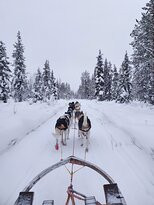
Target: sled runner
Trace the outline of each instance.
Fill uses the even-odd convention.
[[[86,197],[85,201],[85,205],[97,205],[97,204],[96,200],[94,196],[90,196],[92,197]]]
[[[68,186],[67,195],[67,199],[65,205],[68,205],[70,200],[72,203],[72,205],[79,204],[74,202],[76,201],[74,200],[83,200],[84,204],[87,205],[126,205],[126,203],[117,185],[111,177],[103,170],[94,164],[84,160],[78,158],[74,156],[71,156],[51,166],[44,170],[35,177],[24,189],[20,194],[14,205],[32,205],[33,201],[33,192],[29,192],[37,182],[43,178],[46,175],[52,171],[60,167],[69,163],[72,164],[72,169],[70,173],[71,178],[69,188]],[[87,167],[95,171],[103,177],[103,178],[109,183],[104,185],[104,190],[105,194],[106,204],[103,203],[103,204],[97,201],[94,196],[90,197],[78,192],[73,189],[73,177],[77,170],[75,172],[73,169],[73,165],[76,165],[75,164],[83,167]],[[52,200],[46,200],[45,202],[44,200],[42,205],[54,205],[54,201]]]

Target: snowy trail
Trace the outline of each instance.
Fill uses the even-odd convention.
[[[54,111],[54,113],[46,119],[36,126],[28,131],[25,135],[19,138],[10,139],[12,140],[7,144],[9,145],[0,151],[0,156],[4,154],[6,152],[10,150],[11,148],[19,143],[20,143],[21,139],[22,140],[33,132],[34,132],[48,121],[56,115],[58,111],[62,109],[64,107],[60,107]]]
[[[154,120],[153,118],[154,110],[142,109],[134,107],[107,103],[98,103],[94,101],[83,101],[81,103],[83,111],[86,111],[92,123],[89,151],[86,156],[86,160],[92,162],[108,173],[117,183],[125,198],[128,205],[149,205],[154,204],[154,162],[153,157],[154,143],[152,139]],[[0,191],[0,205],[11,205],[17,197],[19,192],[41,171],[57,162],[61,159],[61,152],[54,149],[55,139],[52,134],[55,123],[58,117],[62,115],[67,110],[67,103],[63,102],[56,107],[59,111],[53,115],[53,117],[40,126],[41,122],[39,120],[39,127],[34,131],[30,133],[17,144],[0,156]],[[61,167],[44,178],[33,188],[35,195],[34,205],[41,204],[44,199],[54,199],[56,205],[64,204],[67,196],[66,191],[70,181],[70,176],[65,167]],[[99,202],[104,203],[102,184],[107,183],[97,174],[87,168],[83,168],[75,174],[73,183],[76,190],[88,196],[95,195]],[[67,146],[62,146],[62,159],[72,155],[73,139],[75,136],[75,156],[83,159],[85,156],[84,148],[80,146],[81,142],[77,135],[77,129],[74,129],[77,125],[72,124],[70,131],[70,138],[67,142]],[[75,166],[74,169],[77,170],[79,166]],[[55,109],[54,105],[51,109]],[[70,169],[69,165],[66,166]],[[79,202],[78,204],[84,204]]]
[[[18,192],[22,190],[24,185],[25,184],[40,171],[42,170],[42,166],[37,170],[38,166],[38,165],[42,165],[42,157],[44,154],[44,152],[48,151],[47,155],[50,156],[51,147],[48,147],[52,145],[51,144],[55,143],[55,138],[51,135],[54,130],[54,125],[57,118],[63,114],[66,110],[67,106],[59,106],[50,117],[45,120],[44,122],[40,122],[39,125],[30,131],[24,136],[19,139],[20,143],[16,143],[16,144],[6,149],[6,150],[0,157],[0,178],[1,184],[4,184],[3,189],[3,190],[0,194],[2,196],[1,203],[4,204],[12,204],[11,196],[12,195],[18,190]],[[11,194],[10,196],[10,193],[7,201],[2,201],[3,197],[7,193],[8,185],[11,191],[12,189]],[[7,181],[3,178],[3,174],[7,176]],[[54,157],[55,161],[56,162],[58,160],[56,156]],[[37,171],[35,172],[35,166]]]
[[[112,169],[108,171],[112,174],[113,178],[118,182],[119,186],[123,192],[124,196],[126,196],[126,201],[131,204],[133,204],[133,199],[132,202],[130,196],[127,198],[130,190],[135,187],[136,191],[135,193],[130,193],[130,195],[135,196],[137,204],[151,204],[152,201],[154,201],[153,197],[154,195],[154,182],[153,178],[154,174],[153,164],[154,162],[150,152],[147,148],[147,146],[141,143],[137,135],[141,136],[143,135],[139,128],[133,128],[129,125],[131,124],[126,121],[125,115],[119,115],[119,112],[115,112],[115,111],[111,114],[106,106],[103,111],[100,109],[96,109],[96,106],[90,106],[90,109],[93,110],[93,114],[98,122],[98,123],[102,125],[102,132],[101,130],[102,135],[110,145],[110,151],[107,155],[108,160],[114,161],[112,165]],[[127,181],[127,177],[130,178],[131,176],[131,181]],[[121,178],[125,179],[125,182],[122,182]],[[141,198],[140,196],[144,196],[146,198]],[[114,121],[112,116],[114,116]],[[132,184],[129,183],[132,182]],[[111,170],[116,170],[116,171]]]

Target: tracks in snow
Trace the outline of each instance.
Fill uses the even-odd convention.
[[[31,129],[24,135],[20,138],[15,138],[13,139],[9,142],[7,147],[0,151],[0,156],[7,152],[8,151],[16,145],[18,144],[29,135],[34,132],[47,122],[57,114],[59,110],[63,109],[65,106],[64,106],[57,108],[52,115],[47,118],[47,119],[43,121],[39,124],[38,125]]]
[[[109,118],[104,112],[100,112],[100,110],[91,106],[90,107],[91,109],[96,112],[96,116],[97,116],[99,112],[101,116],[102,117],[97,118],[97,122],[98,120],[99,122],[103,127],[107,133],[110,137],[110,138],[112,149],[114,149],[114,147],[118,147],[119,146],[121,147],[123,144],[123,142],[118,142],[117,139],[115,139],[113,132],[109,131],[109,128],[110,126],[115,129],[123,133],[124,135],[124,136],[128,137],[127,140],[129,137],[129,140],[131,143],[133,145],[138,149],[142,151],[146,152],[146,154],[149,154],[140,143],[135,137],[134,134],[124,127],[120,126],[114,121]],[[106,126],[107,124],[108,126],[108,127]],[[104,123],[103,121],[104,119]]]

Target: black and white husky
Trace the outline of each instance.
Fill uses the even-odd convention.
[[[59,138],[60,138],[62,145],[66,145],[66,140],[68,139],[69,135],[69,127],[70,121],[69,116],[70,115],[66,114],[65,115],[58,118],[56,123],[55,125],[55,129],[56,145],[55,147],[58,151],[59,147],[58,142],[59,142]]]
[[[84,114],[79,118],[78,123],[78,127],[79,131],[78,134],[80,138],[81,136],[81,146],[85,145],[84,144],[84,140],[85,142],[86,151],[88,151],[89,140],[90,136],[91,122],[89,118],[88,118],[86,114]]]

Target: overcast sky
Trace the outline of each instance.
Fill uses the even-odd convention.
[[[24,46],[25,46],[25,52],[27,71],[31,73],[35,73],[38,67],[42,68],[46,59],[50,60],[50,67],[54,70],[55,78],[61,78],[62,81],[70,83],[72,89],[76,91],[80,83],[81,73],[86,70],[92,74],[96,63],[96,57],[98,54],[98,50],[101,49],[103,54],[103,58],[106,58],[118,67],[121,65],[126,49],[130,55],[132,51],[129,45],[131,41],[130,34],[135,24],[135,19],[140,19],[142,10],[141,8],[149,1],[147,0],[0,0],[0,39],[5,43],[8,55],[12,61],[11,55],[13,50],[13,45],[16,40],[17,31],[20,30]]]

